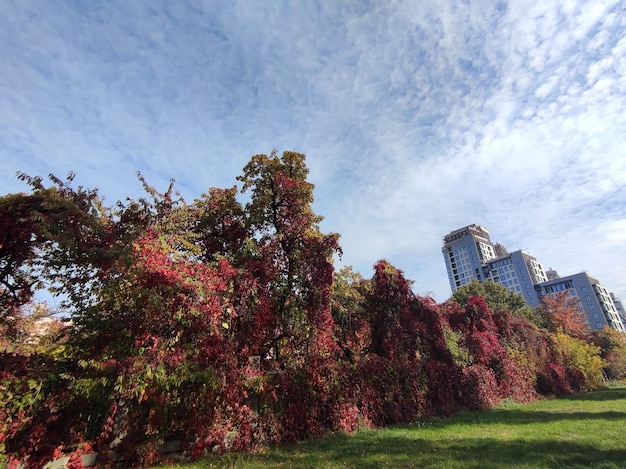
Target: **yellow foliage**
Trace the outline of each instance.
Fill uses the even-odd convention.
[[[601,348],[583,340],[575,338],[564,333],[558,333],[554,335],[554,339],[559,357],[563,365],[576,368],[582,372],[585,378],[585,384],[586,390],[592,390],[601,388],[604,384],[603,370],[607,364],[601,357]]]

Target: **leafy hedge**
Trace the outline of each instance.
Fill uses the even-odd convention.
[[[112,456],[132,465],[152,464],[160,460],[163,441],[179,439],[193,459],[209,452],[257,450],[267,444],[321,436],[330,431],[348,431],[495,406],[504,399],[531,400],[541,395],[570,393],[599,387],[603,363],[599,348],[563,332],[546,330],[504,310],[493,311],[481,296],[468,296],[462,304],[451,301],[442,304],[415,295],[403,273],[385,261],[376,262],[371,280],[333,266],[333,256],[341,254],[337,235],[320,233],[318,216],[312,212],[312,185],[307,182],[303,155],[289,152],[254,156],[239,179],[252,196],[245,207],[235,200],[236,189],[213,189],[191,204],[177,197],[171,186],[163,195],[143,182],[149,197],[105,208],[95,191],[71,188],[71,177],[46,188],[40,178],[21,177],[32,186],[32,193],[0,197],[0,248],[2,303],[3,353],[0,357],[0,449],[7,465],[37,467],[63,453],[72,455],[71,466],[80,467],[80,454],[96,450],[103,465]],[[27,287],[38,282],[52,284],[56,292],[65,295],[71,316],[56,340],[36,342],[26,313],[32,293]],[[30,337],[28,346],[17,337]]]

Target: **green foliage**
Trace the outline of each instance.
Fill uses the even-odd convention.
[[[246,241],[248,232],[245,226],[246,222],[244,209],[236,199],[237,187],[229,189],[223,189],[211,188],[208,194],[203,194],[201,198],[194,201],[190,208],[192,215],[188,217],[189,229],[196,237],[196,243],[203,249],[200,259],[206,262],[215,261],[221,256],[231,256],[233,261],[241,255],[240,250]]]
[[[465,344],[463,332],[455,331],[448,326],[444,326],[443,328],[446,344],[456,364],[464,368],[471,365],[473,362],[473,358],[469,350]]]
[[[64,351],[64,344],[67,338],[66,325],[62,320],[56,317],[58,312],[49,308],[47,304],[44,302],[36,304],[28,304],[19,309],[15,310],[11,316],[6,318],[4,322],[0,324],[0,352],[16,353],[26,355],[37,354],[53,354],[62,355]]]
[[[531,308],[527,305],[523,297],[513,292],[510,292],[506,287],[491,281],[487,281],[483,283],[474,280],[469,284],[461,287],[454,292],[451,298],[462,306],[466,305],[470,297],[475,296],[482,296],[491,310],[495,312],[506,311],[515,317],[522,317],[530,321],[540,325],[541,319],[539,315]]]
[[[331,301],[331,310],[335,328],[335,339],[349,361],[366,352],[367,342],[369,335],[370,328],[367,318],[365,303],[371,284],[358,273],[353,272],[352,268],[348,266],[341,269],[334,276]]]

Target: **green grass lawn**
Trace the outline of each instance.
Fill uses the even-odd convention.
[[[448,419],[435,419],[417,424],[398,426],[377,430],[365,430],[349,435],[340,434],[323,439],[268,449],[259,454],[235,454],[212,456],[192,463],[163,467],[184,469],[222,467],[245,468],[405,468],[538,468],[626,468],[626,386],[564,398],[543,400],[532,404],[508,404],[489,411],[465,412]]]

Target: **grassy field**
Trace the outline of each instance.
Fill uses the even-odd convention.
[[[191,463],[161,467],[190,469],[227,467],[240,468],[444,468],[450,469],[469,468],[594,468],[601,469],[626,468],[626,386],[565,398],[545,400],[528,405],[510,404],[488,411],[462,413],[450,419],[436,419],[412,425],[396,426],[386,429],[361,431],[351,435],[338,434],[324,439],[269,449],[260,454],[236,454],[213,456]]]

